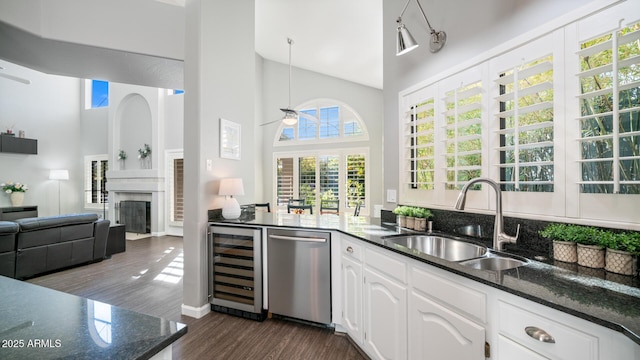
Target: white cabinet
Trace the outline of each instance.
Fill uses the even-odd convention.
[[[364,331],[362,322],[363,312],[363,303],[362,299],[363,281],[362,264],[349,256],[343,254],[342,259],[342,294],[343,298],[342,307],[343,314],[342,319],[342,324],[350,336],[358,345],[362,345]]]
[[[412,292],[409,299],[409,359],[449,359],[484,360],[485,331],[483,327],[428,298],[416,292]]]
[[[450,359],[483,360],[485,356],[484,348],[485,340],[486,304],[486,294],[463,283],[453,280],[453,277],[439,269],[433,269],[422,263],[412,262],[410,282],[412,289],[409,299],[409,339],[408,346],[410,359]]]
[[[502,335],[498,335],[498,347],[499,351],[497,359],[500,360],[511,360],[515,359],[522,360],[548,360],[548,358],[542,356],[536,353],[530,349],[523,346]]]
[[[375,359],[407,359],[406,335],[407,331],[407,293],[406,286],[378,273],[371,269],[365,267],[364,301],[365,351]]]
[[[593,360],[606,360],[610,359],[629,360],[640,358],[639,347],[633,345],[631,341],[619,333],[568,314],[516,296],[496,290],[497,300],[493,305],[492,311],[495,315],[491,318],[497,325],[497,347],[493,347],[497,360],[524,359],[570,359]]]

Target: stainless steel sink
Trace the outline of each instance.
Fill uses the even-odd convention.
[[[495,256],[491,256],[473,259],[460,262],[460,264],[476,269],[483,270],[499,271],[511,269],[527,265],[529,261],[525,259],[521,259],[510,257],[497,256],[493,255]]]
[[[391,237],[384,239],[392,246],[397,245],[423,253],[450,261],[461,261],[480,257],[485,255],[487,251],[486,247],[458,240],[439,236],[417,235],[401,236]]]

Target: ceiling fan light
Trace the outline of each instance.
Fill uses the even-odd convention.
[[[409,52],[419,46],[418,44],[410,33],[406,28],[405,25],[399,22],[397,30],[397,51],[396,55],[399,56]]]
[[[290,126],[295,125],[298,121],[298,117],[295,113],[291,112],[286,112],[282,120],[284,125]]]

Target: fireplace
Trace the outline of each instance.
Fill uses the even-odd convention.
[[[125,225],[125,231],[128,232],[143,234],[151,233],[151,202],[147,201],[127,200],[119,202],[119,223]]]
[[[110,206],[108,216],[112,221],[125,224],[127,233],[149,234],[153,236],[165,236],[165,186],[164,179],[158,171],[149,169],[144,170],[110,170],[106,173],[108,178],[107,187],[109,194],[109,202],[115,206]]]

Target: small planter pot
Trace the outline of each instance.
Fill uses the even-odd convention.
[[[553,255],[554,259],[560,261],[569,263],[573,263],[577,262],[577,244],[573,242],[561,241],[553,240]]]
[[[577,261],[579,265],[587,267],[599,269],[604,268],[605,262],[605,250],[603,247],[595,245],[589,245],[577,244]]]
[[[415,217],[411,217],[407,216],[406,219],[406,228],[413,229],[415,225]]]
[[[637,261],[635,256],[628,252],[610,249],[607,247],[606,252],[605,264],[606,262],[605,270],[615,273],[625,275],[635,275],[637,271]]]
[[[417,231],[425,231],[426,229],[426,225],[427,223],[426,218],[415,218],[414,225],[413,229]]]
[[[406,227],[406,219],[407,217],[403,215],[397,215],[397,223],[399,227]]]

